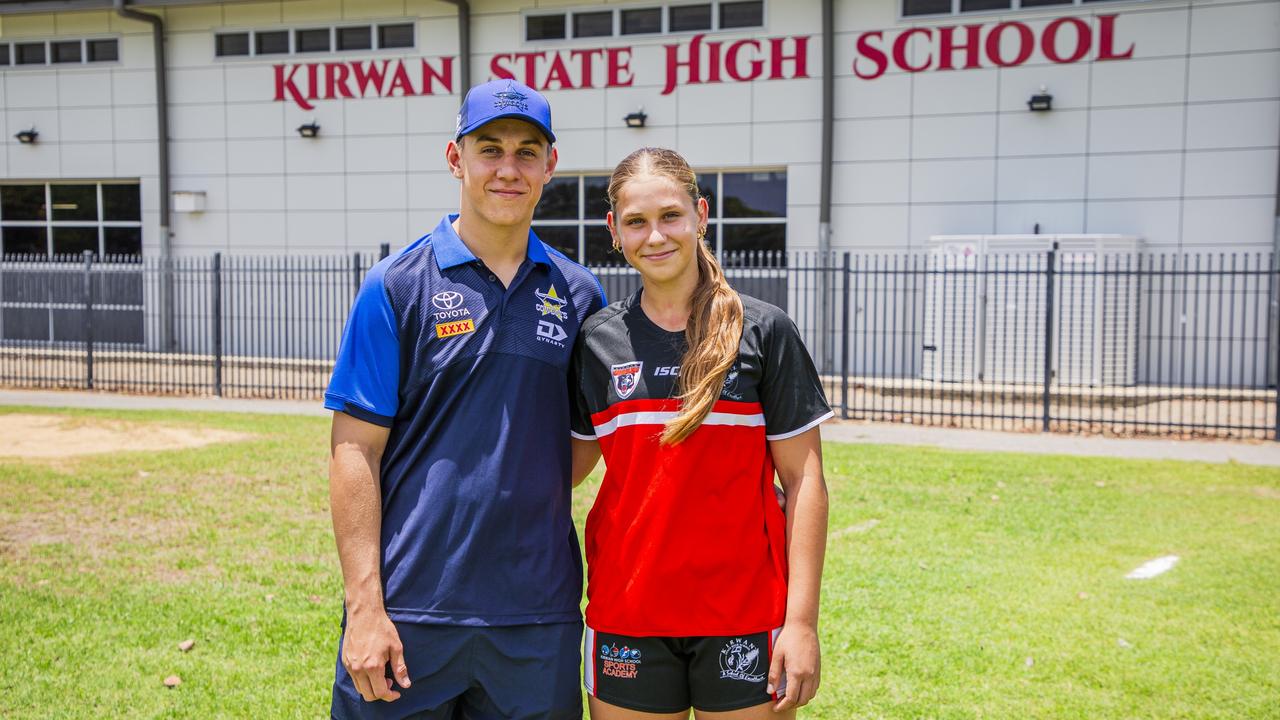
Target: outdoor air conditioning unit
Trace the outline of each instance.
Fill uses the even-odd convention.
[[[1051,370],[1057,383],[1088,386],[1129,385],[1136,383],[1139,285],[1136,271],[1140,239],[1134,236],[1093,234],[1089,235],[1034,235],[934,236],[931,240],[931,270],[927,287],[922,379],[958,382],[978,380],[997,383],[1043,383],[1046,334],[1046,293],[1048,250],[1057,247],[1052,338]]]

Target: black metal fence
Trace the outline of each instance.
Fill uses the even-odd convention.
[[[1280,275],[1274,257],[1257,254],[1111,254],[1053,251],[1038,253],[967,255],[926,254],[746,253],[723,258],[727,276],[737,289],[780,306],[794,318],[827,384],[829,398],[844,418],[1007,430],[1268,438],[1280,439],[1277,380]],[[164,265],[157,259],[11,257],[0,260],[0,385],[237,397],[315,399],[323,393],[354,293],[379,254],[355,254],[344,257],[183,257]],[[634,292],[640,278],[625,264],[593,268],[612,300]]]

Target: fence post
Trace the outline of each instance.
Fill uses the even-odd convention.
[[[213,380],[215,396],[219,397],[223,396],[223,315],[221,285],[221,252],[215,252],[213,256],[212,271],[212,300],[213,366],[214,376]]]
[[[842,291],[842,319],[841,370],[842,384],[841,393],[842,417],[847,420],[850,416],[849,397],[849,358],[850,336],[850,296],[851,256],[849,252],[844,252],[842,261],[843,277],[841,285]]]
[[[380,259],[384,259],[388,257],[390,253],[390,243],[382,243],[380,246]]]
[[[1047,255],[1046,279],[1044,352],[1043,375],[1042,423],[1042,432],[1050,432],[1051,408],[1052,353],[1055,283],[1056,259],[1057,242],[1054,242]]]
[[[94,347],[92,314],[93,310],[92,289],[92,272],[93,252],[85,249],[82,254],[83,260],[83,331],[86,347],[85,374],[85,389],[93,390],[94,384],[94,369],[93,365]]]
[[[352,269],[354,284],[354,290],[353,299],[358,293],[362,283],[362,273],[360,253],[355,251],[352,256]]]

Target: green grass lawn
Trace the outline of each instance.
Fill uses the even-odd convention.
[[[833,505],[822,611],[823,685],[803,718],[1280,718],[1280,470],[1238,466],[947,452],[913,448],[828,445],[825,458]],[[253,440],[178,451],[115,454],[42,461],[0,461],[0,718],[190,717],[326,718],[340,613],[341,584],[327,515],[326,419],[239,415],[67,412],[70,416],[220,428],[253,434]],[[1183,557],[1171,572],[1146,582],[1123,579],[1128,570],[1167,553]],[[595,480],[574,498],[579,527],[594,494]],[[183,679],[172,691],[161,683],[171,673]],[[188,637],[197,643],[187,654],[175,646]]]

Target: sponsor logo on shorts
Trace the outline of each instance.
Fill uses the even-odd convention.
[[[461,321],[441,323],[435,325],[437,337],[442,339],[471,333],[475,331],[475,325],[473,320],[469,318]]]
[[[619,399],[626,399],[635,391],[643,366],[642,360],[633,362],[611,365],[611,372],[613,388]]]
[[[639,649],[634,649],[627,646],[620,648],[615,645],[602,645],[600,647],[601,666],[600,671],[603,675],[623,679],[635,679],[638,675],[639,667],[641,663],[641,653]]]
[[[737,638],[727,643],[720,653],[719,660],[721,670],[720,679],[731,679],[754,683],[762,681],[766,674],[760,670],[759,650],[754,643]]]

